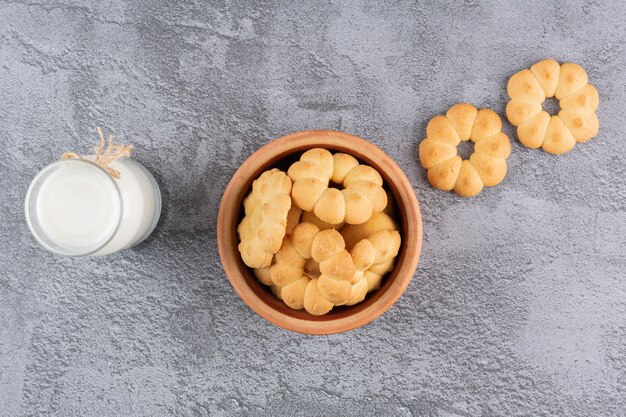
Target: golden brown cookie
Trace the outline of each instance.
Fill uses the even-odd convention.
[[[346,248],[351,251],[354,246],[360,241],[367,238],[377,232],[383,230],[391,231],[398,230],[398,226],[390,216],[383,212],[379,213],[376,213],[365,223],[358,225],[347,225],[339,231],[344,239]]]
[[[359,163],[354,157],[343,153],[331,154],[327,149],[315,148],[305,152],[298,161],[291,165],[287,173],[293,182],[291,195],[293,203],[305,212],[311,212],[324,223],[334,225],[343,223],[358,224],[366,222],[373,213],[383,211],[387,205],[387,194],[382,187],[383,181],[379,173],[371,167]],[[344,186],[342,190],[328,186],[332,182]]]
[[[362,300],[361,295],[363,290],[362,286],[368,285],[365,294],[379,288],[385,274],[392,270],[401,244],[401,238],[396,224],[391,217],[383,212],[374,214],[368,222],[361,225],[347,225],[340,231],[343,237],[354,261],[356,272],[353,278],[353,287],[351,299],[346,305],[353,305],[349,303],[358,300]]]
[[[265,172],[253,182],[251,193],[244,199],[244,207],[245,215],[237,229],[240,238],[239,251],[245,264],[252,268],[260,268],[269,266],[273,256],[279,249],[286,232],[287,218],[291,205],[290,195],[292,183],[289,177],[283,172],[277,169],[272,169]]]
[[[560,64],[552,59],[546,59],[535,64],[530,69],[525,69],[515,74],[509,79],[507,90],[511,101],[507,104],[506,113],[509,120],[517,129],[518,138],[523,145],[529,148],[541,148],[552,154],[562,154],[572,149],[577,142],[585,142],[598,134],[599,122],[596,113],[599,103],[598,91],[588,81],[588,77],[585,71],[580,65],[573,63]],[[559,101],[560,109],[558,115],[551,116],[543,109],[542,104],[546,98],[556,97]]]
[[[321,230],[314,224],[305,222],[297,225],[290,235],[285,236],[281,247],[274,257],[274,262],[269,269],[269,278],[274,294],[281,299],[290,307],[296,309],[305,309],[310,313],[316,315],[325,314],[336,305],[342,305],[350,301],[352,293],[352,280],[356,271],[351,255],[345,249],[345,244],[341,235],[334,229]],[[263,269],[256,269],[255,274],[260,281],[264,283],[268,281],[267,271]]]
[[[379,288],[381,282],[384,275],[392,270],[394,266],[394,260],[398,253],[401,243],[401,238],[398,231],[381,230],[358,242],[352,249],[351,254],[355,264],[356,272],[352,280],[353,284],[353,291],[350,299],[345,305],[352,305],[362,301],[367,293]],[[360,286],[366,286],[365,293],[361,294],[363,290]]]
[[[436,116],[428,123],[426,131],[427,137],[420,143],[419,156],[422,166],[428,170],[427,177],[433,187],[444,190],[453,190],[459,195],[468,197],[476,195],[486,186],[495,186],[504,179],[507,169],[506,160],[510,154],[510,143],[508,137],[501,131],[502,125],[500,117],[490,109],[476,109],[472,104],[460,103],[449,109],[445,116]],[[460,141],[474,141],[474,151],[468,160],[462,160],[457,151],[457,147]],[[525,93],[536,96],[541,88],[538,83],[533,90]]]

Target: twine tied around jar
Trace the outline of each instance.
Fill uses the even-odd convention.
[[[114,145],[113,140],[114,136],[111,134],[108,139],[108,145],[105,150],[106,142],[101,128],[97,126],[97,130],[100,137],[100,144],[93,148],[95,156],[94,162],[110,174],[113,178],[118,179],[120,178],[120,173],[116,170],[108,166],[112,162],[118,158],[130,156],[133,150],[133,145],[126,145],[122,144]],[[86,159],[81,156],[73,152],[66,152],[61,157],[61,159]]]

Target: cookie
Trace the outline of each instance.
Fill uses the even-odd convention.
[[[260,268],[269,266],[273,256],[279,249],[286,232],[288,213],[291,207],[291,200],[290,195],[292,183],[289,177],[283,172],[277,169],[272,169],[265,172],[253,182],[251,193],[244,200],[244,209],[245,215],[237,229],[240,241],[238,249],[245,264],[252,268]]]
[[[484,186],[494,186],[500,183],[506,175],[507,169],[506,159],[510,156],[510,143],[508,137],[501,131],[502,125],[500,117],[490,109],[476,109],[472,104],[460,103],[449,109],[445,116],[437,115],[428,123],[426,131],[427,137],[419,145],[419,158],[422,165],[427,171],[428,180],[433,187],[443,190],[454,190],[457,194],[467,197],[474,196],[481,192]],[[463,160],[458,154],[457,148],[460,142],[469,140],[474,143],[474,150],[468,160]],[[537,94],[536,90],[528,94]]]
[[[510,77],[507,88],[508,94],[511,99],[507,105],[506,112],[508,120],[517,128],[518,140],[528,148],[541,148],[550,154],[560,154],[570,151],[578,142],[585,142],[597,135],[599,128],[599,122],[596,113],[599,103],[598,91],[588,81],[587,73],[580,65],[573,63],[560,64],[552,59],[546,59],[535,64],[529,69],[522,70]],[[546,98],[558,98],[560,109],[557,115],[549,115],[543,108],[542,104]]]
[[[345,249],[345,244],[341,235],[334,229],[321,230],[314,224],[305,222],[297,225],[291,235],[285,237],[279,251],[275,254],[274,263],[269,269],[271,282],[274,293],[293,309],[304,309],[311,314],[316,315],[326,314],[333,306],[344,304],[350,300],[352,288],[352,279],[356,271],[351,255]],[[311,279],[306,273],[307,266],[311,264],[311,260],[316,263],[315,269],[320,272],[316,278]],[[263,279],[267,278],[263,272]]]
[[[350,306],[362,301],[367,293],[379,288],[381,282],[384,275],[392,270],[394,265],[394,260],[398,253],[401,242],[401,238],[398,231],[393,231],[381,230],[358,242],[352,249],[350,253],[354,261],[356,272],[352,279],[353,286],[350,298],[345,304]]]
[[[304,153],[298,161],[291,165],[287,173],[293,182],[291,196],[294,204],[305,212],[311,212],[324,223],[333,225],[342,223],[357,224],[366,222],[373,213],[383,211],[387,205],[387,194],[382,187],[383,181],[379,173],[374,169],[366,165],[361,164],[353,157],[344,153],[331,154],[327,149],[315,148]],[[333,183],[341,185],[343,189],[329,187],[331,179]]]

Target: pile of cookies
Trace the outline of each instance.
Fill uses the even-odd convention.
[[[321,148],[314,148],[303,153],[299,160],[292,164],[286,173],[275,168],[262,173],[253,183],[251,192],[244,200],[245,215],[238,227],[240,243],[238,249],[245,264],[251,268],[259,281],[270,287],[273,293],[292,309],[304,309],[312,315],[324,315],[336,306],[351,306],[363,301],[368,293],[379,288],[384,275],[392,270],[402,240],[397,225],[392,218],[393,202],[383,187],[383,179],[375,169],[344,153],[333,153]]]

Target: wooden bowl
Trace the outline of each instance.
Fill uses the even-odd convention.
[[[217,237],[220,256],[225,271],[232,285],[241,298],[258,314],[270,322],[286,329],[306,334],[334,334],[354,329],[372,321],[392,306],[406,289],[417,267],[422,246],[422,223],[419,205],[411,185],[400,167],[378,147],[356,136],[336,131],[318,130],[297,132],[282,137],[262,147],[247,159],[233,176],[223,195],[218,217]],[[314,316],[303,310],[293,310],[272,294],[269,288],[257,281],[252,272],[243,262],[237,248],[239,242],[236,229],[243,215],[243,201],[251,189],[252,182],[265,170],[276,167],[286,170],[291,163],[298,159],[302,152],[315,147],[319,147],[350,154],[376,169],[384,179],[385,186],[393,195],[397,209],[397,221],[401,228],[402,243],[394,270],[384,278],[381,288],[369,294],[363,302],[351,307],[336,307],[326,315]]]

